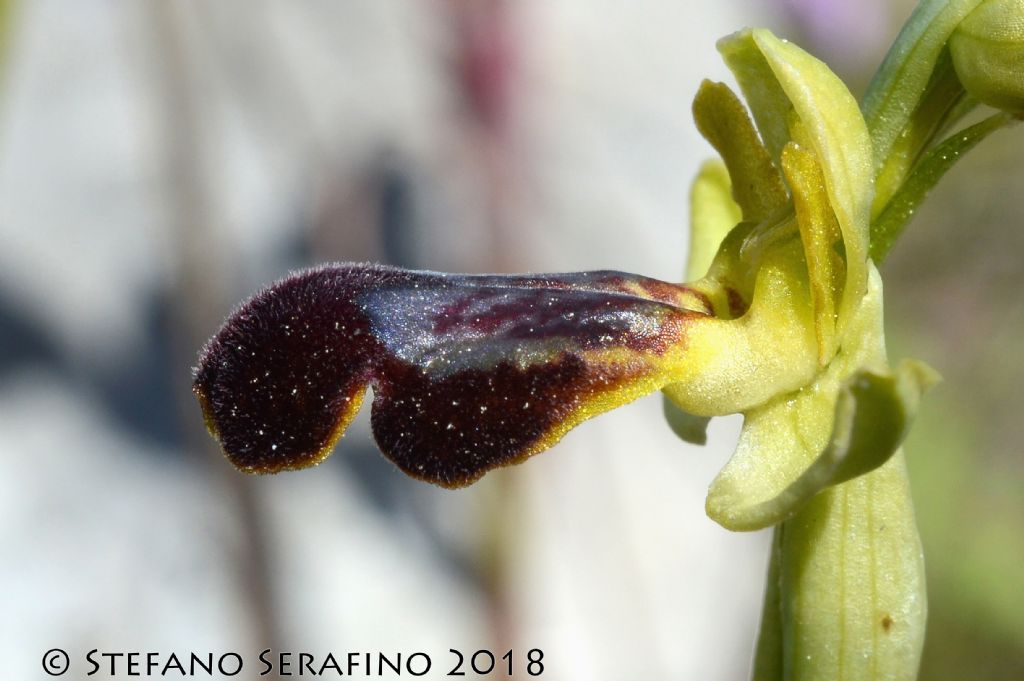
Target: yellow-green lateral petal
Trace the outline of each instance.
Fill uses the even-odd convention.
[[[787,201],[786,191],[780,174],[749,118],[745,107],[727,85],[704,80],[694,100],[693,113],[699,131],[719,153],[727,166],[732,182],[733,197],[742,210],[744,220],[760,222],[783,207]]]
[[[701,167],[691,189],[690,198],[690,241],[685,280],[692,281],[706,274],[722,242],[731,229],[742,219],[741,209],[733,199],[729,174],[723,162],[716,158],[705,162]]]
[[[873,192],[872,148],[867,129],[855,100],[841,80],[823,63],[791,43],[780,40],[766,30],[758,29],[751,32],[751,37],[765,57],[775,77],[790,100],[806,131],[822,169],[829,199],[842,233],[847,264],[846,279],[837,323],[840,336],[864,293],[867,282],[867,260],[870,212]]]
[[[818,343],[819,362],[823,367],[835,352],[836,300],[842,289],[843,263],[834,246],[843,238],[829,202],[821,169],[814,155],[791,142],[783,151],[782,162],[784,172],[793,193],[794,208],[806,256],[815,316],[815,325]]]

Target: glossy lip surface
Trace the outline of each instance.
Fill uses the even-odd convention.
[[[528,276],[450,275],[369,265],[333,265],[300,272],[263,290],[235,311],[203,350],[193,383],[208,426],[234,465],[247,472],[272,473],[321,463],[356,413],[368,385],[374,388],[372,422],[375,439],[385,455],[409,475],[448,487],[466,486],[492,468],[516,463],[548,447],[581,421],[663,386],[665,354],[685,346],[685,329],[691,320],[708,317],[706,299],[690,288],[619,272],[600,272]]]

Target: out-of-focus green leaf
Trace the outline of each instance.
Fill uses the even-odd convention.
[[[977,453],[991,447],[990,430],[992,414],[969,393],[946,390],[924,412],[908,438],[907,448],[924,456],[912,456],[908,461],[922,537],[929,552],[929,580],[941,594],[947,611],[942,619],[957,619],[967,630],[980,626],[979,638],[991,638],[1024,652],[1024,592],[1020,588],[1020,560],[1024,553],[1024,501],[1018,476],[1009,474],[1006,466],[981,464]],[[995,379],[982,366],[980,381]],[[946,637],[964,631],[958,627],[952,632],[944,632]],[[930,623],[929,637],[935,632]]]

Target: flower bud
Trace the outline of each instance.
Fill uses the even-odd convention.
[[[1024,0],[988,0],[982,3],[961,22],[951,37],[949,43],[955,69],[966,90],[980,101],[994,107],[1014,112],[1024,112]]]

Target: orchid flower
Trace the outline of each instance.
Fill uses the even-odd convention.
[[[825,64],[764,29],[741,31],[718,43],[747,103],[724,84],[704,82],[692,107],[698,128],[721,157],[702,166],[692,189],[688,284],[674,284],[616,271],[516,276],[449,275],[362,264],[338,264],[300,272],[261,291],[235,311],[203,351],[193,384],[209,428],[233,464],[244,471],[265,473],[313,466],[327,457],[373,387],[372,427],[379,449],[405,473],[447,488],[468,485],[494,468],[521,462],[549,447],[586,419],[660,389],[670,425],[682,438],[702,444],[708,418],[741,412],[745,419],[736,452],[708,489],[708,515],[731,531],[776,527],[754,675],[759,679],[915,678],[926,615],[923,562],[900,445],[935,372],[916,360],[890,365],[884,344],[882,283],[877,267],[929,189],[962,153],[1019,113],[1020,72],[1010,68],[1002,83],[989,65],[991,16],[1023,15],[1020,1],[925,0],[910,19],[860,105]],[[1008,109],[966,129],[948,133],[980,100]]]

